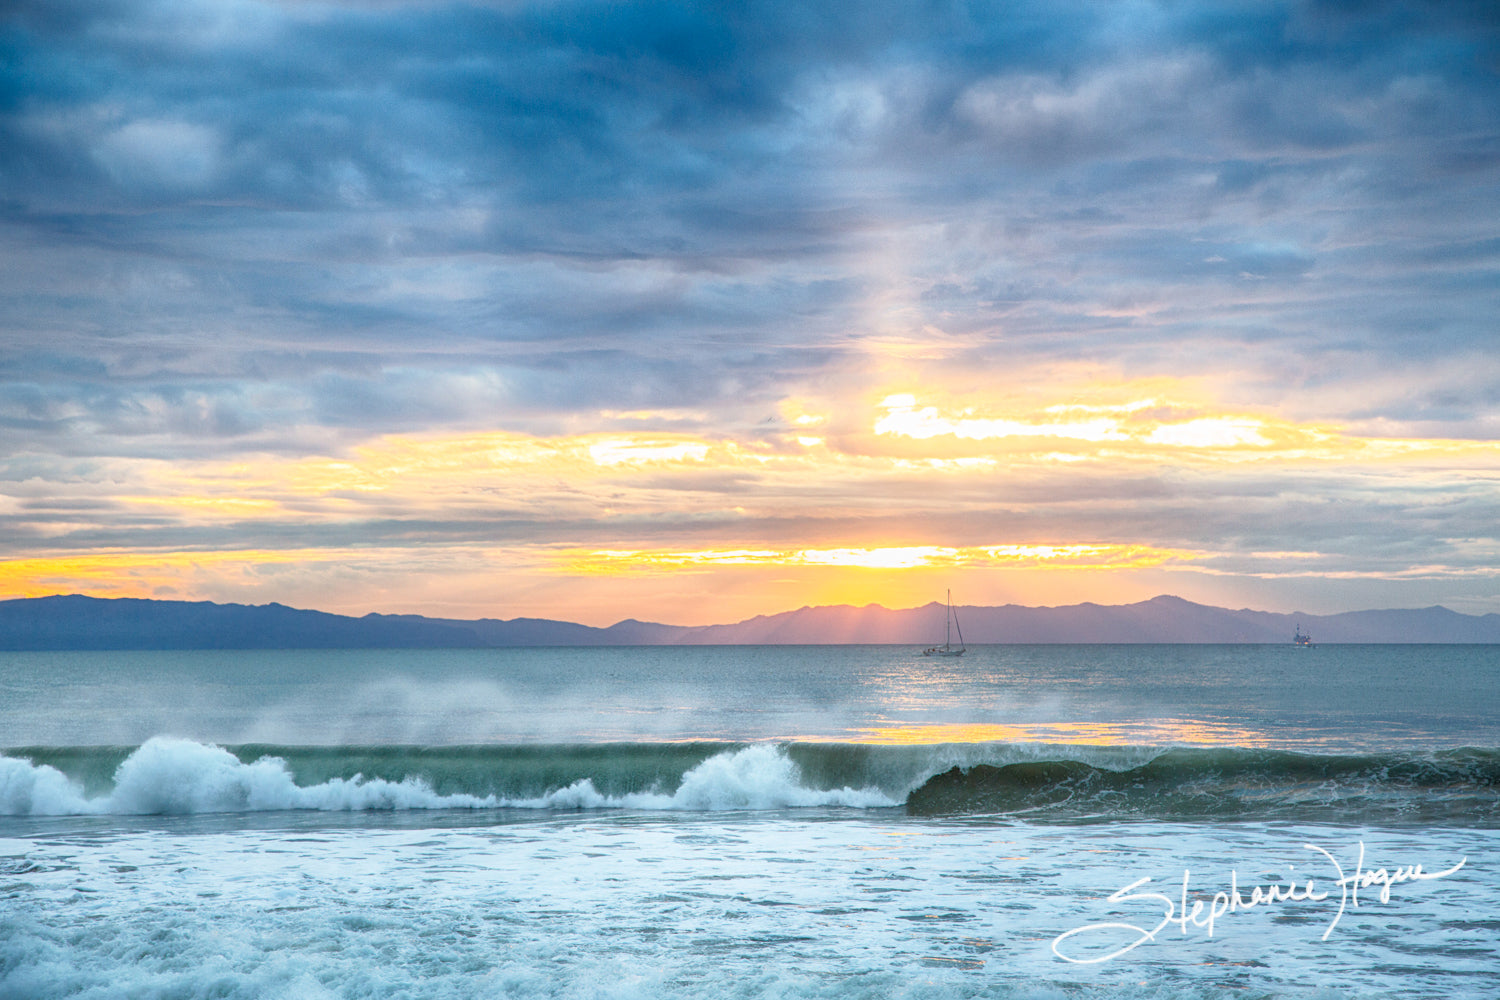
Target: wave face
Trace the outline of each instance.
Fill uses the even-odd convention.
[[[1352,823],[1372,822],[1488,826],[1500,824],[1500,751],[1479,749],[1341,756],[1230,748],[1199,749],[1173,748],[1136,767],[1112,769],[1074,760],[1043,760],[951,769],[927,780],[907,797],[907,811],[921,815],[1001,814],[1031,820],[1068,822],[1125,819],[1180,820],[1236,819]]]
[[[134,748],[23,748],[0,755],[0,816],[143,815],[315,810],[332,811],[475,809],[713,811],[831,807],[857,809],[904,808],[921,816],[984,816],[1050,824],[1119,820],[1276,820],[1500,826],[1500,751],[1486,748],[1341,756],[1236,748],[1203,749],[994,743],[936,745],[654,743],[456,747],[224,747],[160,736]]]

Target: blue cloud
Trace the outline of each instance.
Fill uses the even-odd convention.
[[[133,386],[284,400],[248,416],[226,401],[220,418],[179,421],[163,433],[247,441],[313,419],[338,427],[463,423],[471,413],[428,395],[460,370],[508,384],[506,420],[565,419],[572,410],[713,402],[697,385],[740,384],[757,404],[850,369],[869,295],[895,295],[910,306],[882,332],[916,338],[933,326],[971,337],[970,361],[994,363],[1022,339],[1031,358],[1087,356],[1128,367],[1284,337],[1316,365],[1358,345],[1378,368],[1411,355],[1409,329],[1421,328],[1427,355],[1460,357],[1481,342],[1497,300],[1492,230],[1500,168],[1500,33],[1491,5],[1393,3],[637,3],[293,5],[286,4],[12,2],[0,19],[0,299],[8,327],[0,356],[11,399],[67,397],[113,427]],[[1172,300],[1169,319],[1124,325],[1115,306],[1149,288]],[[7,441],[82,425],[17,416]],[[39,344],[65,364],[35,364]],[[1464,423],[1460,406],[1427,407]]]

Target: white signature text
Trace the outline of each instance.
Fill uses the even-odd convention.
[[[1239,885],[1237,871],[1231,871],[1229,888],[1208,898],[1196,893],[1190,898],[1191,872],[1185,868],[1176,900],[1164,893],[1135,891],[1152,880],[1148,877],[1139,878],[1107,897],[1110,903],[1129,904],[1135,901],[1153,901],[1161,906],[1160,922],[1150,928],[1120,921],[1089,924],[1069,930],[1055,938],[1051,948],[1058,957],[1072,963],[1087,964],[1107,962],[1157,938],[1161,932],[1175,925],[1184,936],[1199,927],[1211,938],[1217,922],[1232,914],[1261,907],[1324,902],[1337,898],[1337,907],[1321,939],[1327,941],[1349,907],[1360,907],[1360,891],[1378,887],[1379,902],[1389,903],[1393,887],[1406,882],[1442,879],[1462,869],[1467,858],[1442,871],[1426,872],[1421,864],[1365,869],[1365,845],[1361,840],[1352,872],[1348,873],[1333,854],[1318,845],[1304,844],[1304,848],[1322,856],[1331,866],[1331,877],[1323,882],[1329,889],[1319,889],[1314,878],[1254,887],[1246,893]],[[1131,935],[1126,943],[1103,954],[1086,956],[1090,939],[1114,945],[1125,931]]]

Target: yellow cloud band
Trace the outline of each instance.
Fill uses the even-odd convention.
[[[578,551],[559,555],[560,564],[569,572],[608,575],[660,571],[676,571],[736,565],[753,566],[840,567],[889,570],[948,567],[1001,567],[1048,566],[1083,569],[1134,569],[1199,558],[1200,553],[1140,545],[1102,544],[1022,545],[1007,544],[963,547],[921,546],[777,550],[769,549],[735,549],[683,551],[619,550]]]

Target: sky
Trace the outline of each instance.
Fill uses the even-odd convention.
[[[1167,592],[1207,604],[1312,613],[1439,604],[1467,613],[1500,612],[1500,14],[1489,2],[702,2],[10,0],[0,7],[0,599],[57,593],[281,604],[332,611],[711,624],[820,604],[1017,604],[1129,603]]]

